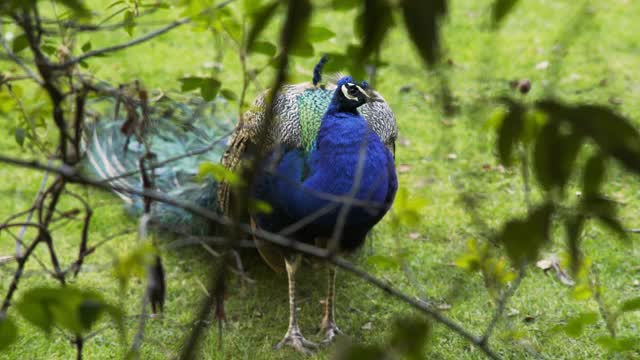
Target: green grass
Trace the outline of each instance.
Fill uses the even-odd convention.
[[[453,63],[445,69],[459,112],[448,118],[437,103],[438,79],[423,67],[401,25],[391,33],[381,55],[390,65],[380,70],[376,86],[393,108],[401,130],[396,164],[403,165],[399,183],[412,196],[428,200],[419,225],[393,233],[387,218],[375,229],[374,254],[395,254],[408,249],[407,264],[430,299],[452,305],[444,314],[479,335],[490,319],[494,306],[480,274],[469,274],[452,264],[466,251],[467,239],[485,240],[460,201],[461,193],[470,193],[479,201],[480,211],[487,224],[496,230],[508,219],[525,213],[522,179],[517,170],[486,171],[485,163],[495,169],[494,136],[484,123],[496,106],[490,99],[510,91],[508,81],[515,78],[531,78],[533,88],[526,101],[533,101],[551,93],[569,102],[587,102],[607,105],[615,97],[617,111],[633,119],[640,119],[640,41],[636,35],[640,30],[640,2],[613,0],[593,3],[586,14],[579,15],[579,4],[538,0],[522,1],[497,34],[488,29],[490,1],[464,0],[452,2],[450,16],[444,27],[446,55]],[[536,351],[544,358],[592,359],[613,357],[594,342],[608,333],[602,320],[588,327],[583,335],[574,339],[553,329],[583,311],[599,311],[594,300],[574,301],[570,289],[533,266],[507,308],[508,316],[499,323],[491,345],[506,359],[531,358]],[[289,349],[275,351],[270,348],[285,334],[288,313],[285,275],[272,273],[255,254],[247,253],[244,261],[250,277],[257,281],[243,290],[231,282],[221,352],[215,324],[207,328],[200,355],[204,359],[292,359],[300,356]],[[91,72],[113,84],[140,79],[148,88],[173,89],[179,87],[178,78],[187,74],[208,73],[203,64],[213,61],[216,52],[210,33],[193,31],[187,26],[146,44],[91,63]],[[164,254],[169,289],[163,317],[148,320],[143,348],[143,359],[173,358],[190,328],[212,260],[200,248]],[[402,303],[348,274],[338,273],[337,324],[357,343],[382,344],[388,339],[394,318],[419,316]],[[585,229],[584,250],[599,273],[607,306],[615,308],[622,300],[640,296],[640,254],[636,242],[625,244],[603,228],[591,222]],[[87,260],[83,273],[72,283],[96,289],[131,314],[138,314],[143,285],[138,280],[122,295],[110,268],[114,254],[124,254],[137,244],[134,234],[113,240]],[[74,357],[74,349],[59,331],[47,336],[21,320],[19,340],[0,359],[66,359]],[[43,174],[2,165],[0,169],[0,219],[31,206]],[[87,191],[96,210],[91,229],[92,242],[137,224],[128,216],[115,196],[93,190],[75,189],[80,192]],[[305,265],[300,280],[301,331],[313,340],[320,321],[324,281],[319,270]],[[620,213],[626,227],[639,227],[640,198],[637,179],[616,168],[608,176],[607,194],[624,203]],[[484,355],[444,327],[435,325],[426,357],[437,359],[478,359]],[[354,41],[351,17],[329,13],[316,13],[313,21],[331,27],[339,37],[318,46],[317,52],[339,50]],[[86,359],[106,359],[123,357],[115,329],[107,329],[85,344]],[[387,280],[409,294],[419,294],[401,270],[376,268],[365,261],[370,256],[368,246],[353,257],[354,261],[373,274]],[[80,222],[72,222],[55,232],[55,244],[64,264],[73,262],[80,239]],[[223,55],[221,77],[226,87],[240,93],[240,68],[235,53],[229,51]],[[31,260],[19,290],[55,283]],[[94,48],[127,40],[124,30],[90,35]],[[636,312],[619,320],[619,336],[638,336],[640,319]],[[295,79],[307,78],[317,58],[294,61]],[[0,266],[0,294],[6,293],[15,265]],[[553,229],[556,241],[545,249],[545,254],[563,252],[562,228]],[[0,139],[3,154],[21,154],[11,135]],[[0,255],[13,253],[13,241],[7,234],[0,234]],[[129,340],[135,331],[137,319],[127,319]],[[314,358],[331,358],[334,348],[321,350]],[[165,11],[158,19],[173,19],[179,15]],[[623,357],[640,358],[639,347]],[[270,73],[259,77],[262,84],[269,84]],[[547,69],[535,68],[543,60],[551,63]],[[46,262],[47,254],[40,248],[35,253]],[[65,203],[63,208],[78,207],[77,203]],[[405,85],[412,87],[407,93],[399,90]]]

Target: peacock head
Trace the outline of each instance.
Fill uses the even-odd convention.
[[[380,101],[378,96],[376,94],[370,87],[366,81],[359,83],[353,80],[352,76],[344,76],[337,83],[337,87],[334,96],[334,101],[340,110],[347,111],[353,111],[364,104],[370,102]]]

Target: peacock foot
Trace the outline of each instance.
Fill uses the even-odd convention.
[[[324,334],[324,338],[321,342],[322,345],[327,345],[335,341],[336,337],[340,335],[340,336],[345,334],[336,326],[335,322],[324,322],[324,320],[320,330],[320,334]]]
[[[274,346],[274,349],[281,349],[284,345],[289,346],[299,352],[306,354],[312,354],[315,349],[317,349],[318,345],[304,338],[299,329],[292,329],[290,328],[287,332],[282,340]]]

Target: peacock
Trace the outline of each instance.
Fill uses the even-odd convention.
[[[380,137],[367,123],[357,109],[366,103],[382,101],[371,91],[366,83],[357,83],[348,75],[338,81],[316,136],[312,139],[310,147],[279,144],[269,151],[251,193],[255,198],[270,204],[272,211],[251,214],[252,222],[259,228],[272,232],[285,234],[295,241],[310,243],[336,251],[350,252],[362,245],[369,230],[380,221],[392,204],[398,185],[393,156]],[[280,252],[288,275],[290,315],[288,330],[276,348],[286,345],[306,354],[317,346],[303,336],[297,323],[296,288],[296,274],[301,262],[301,255],[282,248]],[[320,330],[324,335],[323,343],[331,343],[340,332],[335,321],[334,311],[335,297],[335,267],[328,266],[329,286]],[[352,203],[340,202],[337,198],[346,196],[360,202]]]
[[[397,183],[393,162],[398,129],[393,113],[383,98],[365,82],[358,83],[348,77],[320,86],[322,67],[326,61],[324,57],[315,68],[312,82],[283,86],[274,98],[275,119],[267,133],[267,140],[260,152],[267,155],[251,193],[254,197],[270,204],[274,212],[267,214],[248,214],[254,225],[266,230],[286,233],[299,241],[314,242],[321,246],[334,246],[337,250],[350,251],[360,246],[366,233],[384,214],[391,204]],[[126,138],[121,132],[123,121],[113,121],[114,114],[106,114],[89,129],[90,136],[86,142],[85,169],[94,177],[119,185],[141,188],[140,175],[120,176],[138,170],[138,160],[146,151],[147,144],[159,163],[186,152],[198,154],[165,163],[154,171],[154,184],[158,190],[222,213],[229,214],[232,201],[232,186],[209,177],[200,179],[197,175],[201,162],[220,163],[230,171],[239,171],[256,141],[257,128],[265,118],[268,91],[258,97],[234,129],[235,116],[226,100],[219,98],[211,102],[162,96],[154,102],[149,114],[151,124],[146,126],[144,139]],[[279,196],[297,184],[297,188],[305,189],[307,182],[322,175],[327,177],[326,166],[329,158],[333,167],[342,163],[345,173],[310,193],[335,192],[347,195],[343,190],[355,182],[352,165],[361,158],[365,160],[359,168],[359,189],[354,197],[364,200],[348,209],[341,235],[327,236],[329,229],[334,227],[336,210],[341,204],[328,204],[324,198],[309,197],[306,191],[291,192],[287,198]],[[151,209],[151,223],[180,234],[209,235],[212,231],[210,222],[182,210],[156,202]],[[265,260],[275,271],[287,271],[290,285],[289,298],[290,304],[295,304],[295,274],[300,264],[300,257],[255,238],[256,246]],[[335,268],[328,267],[329,289],[322,324],[326,342],[332,341],[340,332],[334,320]],[[302,336],[297,325],[295,309],[292,305],[287,335],[277,346],[289,345],[302,352],[308,352],[314,345]],[[292,212],[295,204],[309,206],[334,206],[332,210],[303,227],[295,226],[301,213]],[[138,214],[142,211],[142,199],[123,193],[118,193],[132,211]],[[350,125],[346,128],[328,125],[343,117]],[[343,150],[330,155],[327,146]],[[349,154],[342,151],[352,151],[357,141],[357,150]],[[364,157],[359,156],[361,148],[366,149]],[[334,138],[339,142],[327,145]]]

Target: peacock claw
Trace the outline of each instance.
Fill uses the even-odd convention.
[[[339,329],[335,323],[330,323],[328,324],[323,324],[320,331],[320,334],[324,334],[324,338],[321,342],[322,345],[327,345],[335,341],[336,337],[344,335],[344,333]]]
[[[292,330],[290,328],[282,340],[274,346],[274,349],[281,349],[284,345],[289,346],[299,352],[306,354],[312,354],[314,350],[318,349],[318,345],[313,342],[307,340],[303,336],[298,330]]]

